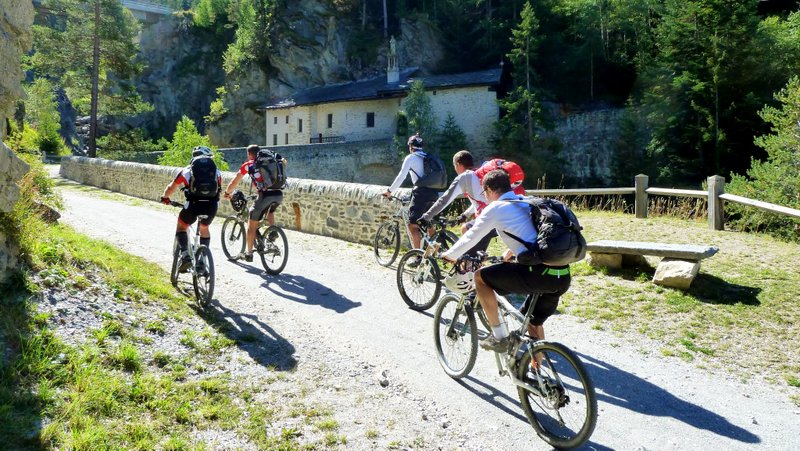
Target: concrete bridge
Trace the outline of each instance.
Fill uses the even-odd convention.
[[[140,21],[147,26],[158,22],[161,18],[172,14],[173,10],[166,6],[139,0],[121,0],[121,4],[126,8]],[[46,6],[42,4],[42,0],[33,0],[32,2],[37,12],[46,15],[52,13]]]

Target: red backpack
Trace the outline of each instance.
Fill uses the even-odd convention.
[[[506,160],[497,158],[487,161],[474,171],[481,182],[486,174],[492,170],[501,169],[508,173],[510,178],[511,186],[515,194],[525,195],[525,190],[522,184],[524,180],[524,173],[521,167],[516,163]]]

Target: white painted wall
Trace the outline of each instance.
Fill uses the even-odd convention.
[[[266,146],[275,145],[274,135],[277,135],[277,145],[289,145],[308,144],[311,137],[322,137],[343,136],[348,141],[356,141],[388,138],[394,135],[396,128],[397,111],[401,108],[402,98],[371,100],[333,103],[266,110]],[[487,151],[491,148],[488,139],[493,130],[493,124],[499,117],[499,109],[496,99],[496,93],[483,86],[428,91],[434,113],[441,127],[449,113],[453,114],[458,124],[466,134],[469,150]],[[367,115],[370,111],[375,114],[374,127],[367,127]],[[303,119],[303,132],[298,131],[298,119]],[[332,126],[328,128],[328,114],[332,114]]]
[[[443,125],[448,113],[452,113],[457,123],[462,129],[466,135],[468,149],[476,152],[487,151],[491,149],[488,139],[493,131],[493,125],[499,118],[499,108],[496,98],[496,92],[491,91],[485,86],[477,86],[442,90],[433,90],[428,92],[434,114],[438,121],[439,128]]]

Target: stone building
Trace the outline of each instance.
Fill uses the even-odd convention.
[[[259,108],[265,112],[265,142],[267,146],[295,145],[299,144],[360,141],[391,138],[397,130],[398,112],[403,109],[402,100],[407,96],[413,81],[421,80],[429,97],[434,114],[440,126],[450,112],[466,135],[468,147],[479,152],[491,149],[488,139],[499,116],[498,94],[502,94],[502,67],[475,72],[432,76],[416,76],[420,71],[414,67],[400,70],[394,48],[391,44],[386,75],[358,81],[312,88],[300,91],[288,97],[272,101]]]

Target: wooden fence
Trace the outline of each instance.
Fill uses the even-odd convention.
[[[719,230],[724,229],[724,205],[726,201],[757,208],[770,212],[800,218],[800,210],[729,194],[724,192],[725,180],[722,176],[712,176],[707,179],[708,190],[694,190],[648,187],[649,178],[647,175],[640,174],[635,177],[635,187],[610,188],[527,190],[527,193],[541,196],[606,195],[635,195],[635,217],[640,218],[647,218],[649,195],[699,198],[706,199],[708,204],[708,221],[710,229]]]

